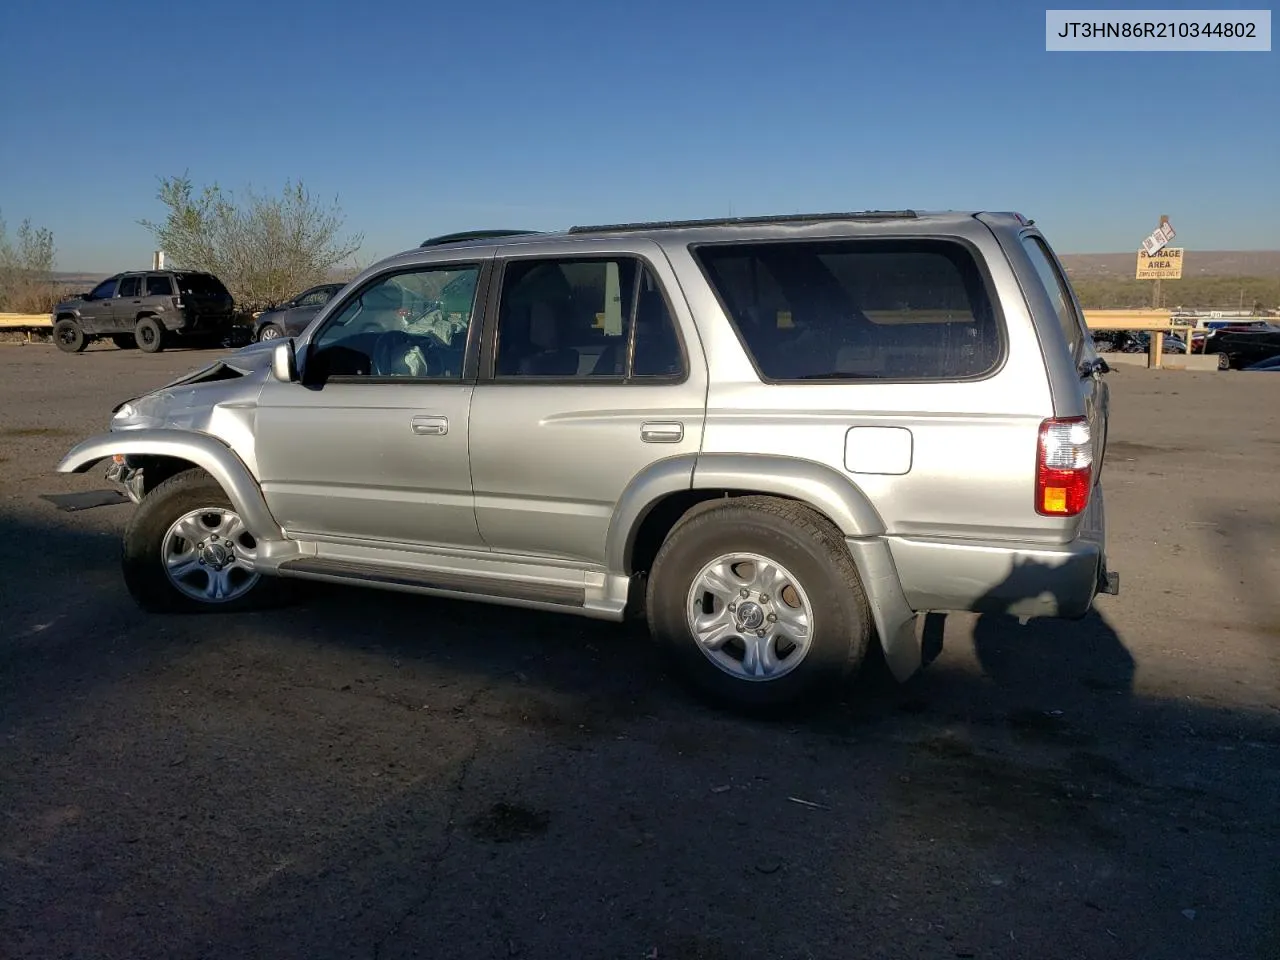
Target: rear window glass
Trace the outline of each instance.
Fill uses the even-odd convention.
[[[186,295],[224,297],[228,295],[225,288],[216,277],[206,274],[176,274],[181,293]]]
[[[761,374],[766,380],[930,380],[974,378],[990,372],[999,362],[1002,349],[1000,330],[984,278],[968,249],[952,242],[926,240],[850,241],[780,242],[701,246],[694,252],[725,306],[742,342]]]

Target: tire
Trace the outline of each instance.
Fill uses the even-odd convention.
[[[124,350],[136,349],[138,345],[137,341],[134,335],[128,334],[112,335],[110,338],[117,348]]]
[[[1230,357],[1225,353],[1218,353],[1217,368],[1219,370],[1228,370],[1231,368]]]
[[[155,317],[148,316],[137,321],[134,337],[137,345],[143,352],[156,353],[164,349],[166,336],[164,328]]]
[[[273,323],[268,323],[263,326],[259,333],[257,338],[259,342],[269,340],[277,339],[284,336],[284,332],[282,328]]]
[[[754,496],[724,500],[709,508],[696,507],[670,531],[651,568],[646,600],[651,636],[675,662],[680,673],[702,694],[718,704],[748,713],[772,713],[814,703],[848,679],[865,657],[871,634],[870,610],[854,562],[838,529],[811,508],[789,501]],[[699,603],[704,569],[727,557],[743,560],[720,568],[750,581],[764,565],[750,563],[748,558],[765,558],[781,575],[772,579],[772,588],[789,587],[773,597],[762,592],[770,586],[757,580],[745,601],[739,591],[730,609],[723,590],[711,604]],[[691,619],[699,609],[704,619],[721,622],[728,640],[715,653],[696,638]],[[772,653],[772,678],[768,678],[767,662],[758,654],[761,666],[753,671],[747,645]],[[786,621],[797,624],[797,610],[808,613],[807,647],[789,638],[805,636],[797,627],[787,630]],[[766,631],[763,645],[754,644],[743,624]],[[760,616],[777,618],[759,623]]]
[[[79,323],[71,319],[65,318],[57,321],[53,328],[52,335],[53,340],[60,350],[70,353],[80,353],[87,347],[89,340]]]
[[[244,529],[223,490],[207,472],[193,468],[165,480],[143,498],[125,530],[122,545],[122,571],[127,589],[139,606],[148,611],[160,613],[227,612],[259,608],[279,596],[277,581],[251,570],[256,544]],[[220,599],[211,592],[215,572],[227,595]],[[209,538],[197,542],[196,536]],[[203,550],[194,544],[204,543]]]

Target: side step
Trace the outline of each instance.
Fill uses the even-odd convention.
[[[586,604],[586,587],[552,583],[535,583],[474,575],[431,571],[418,571],[407,568],[391,570],[384,566],[341,560],[306,557],[284,561],[278,568],[280,575],[311,579],[338,580],[377,587],[416,590],[427,592],[469,595],[478,598],[506,599],[520,602],[581,608]]]

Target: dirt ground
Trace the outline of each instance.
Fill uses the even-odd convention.
[[[129,504],[70,511],[45,497],[107,489],[99,472],[63,478],[52,467],[74,441],[105,428],[111,407],[219,354],[181,350],[152,356],[107,347],[68,357],[47,346],[0,346],[0,957],[13,958],[617,958],[621,960],[805,960],[809,958],[1280,958],[1280,376],[1114,370],[1113,425],[1105,472],[1112,562],[1123,588],[1079,623],[948,617],[938,660],[900,689],[872,670],[814,718],[770,725],[717,713],[686,695],[637,632],[591,621],[327,586],[283,610],[241,616],[147,617],[124,594],[116,559]]]

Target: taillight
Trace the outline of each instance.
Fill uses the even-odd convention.
[[[1088,420],[1083,417],[1049,419],[1042,423],[1039,431],[1036,482],[1036,509],[1040,515],[1069,517],[1080,514],[1088,505],[1092,476],[1092,440]]]

